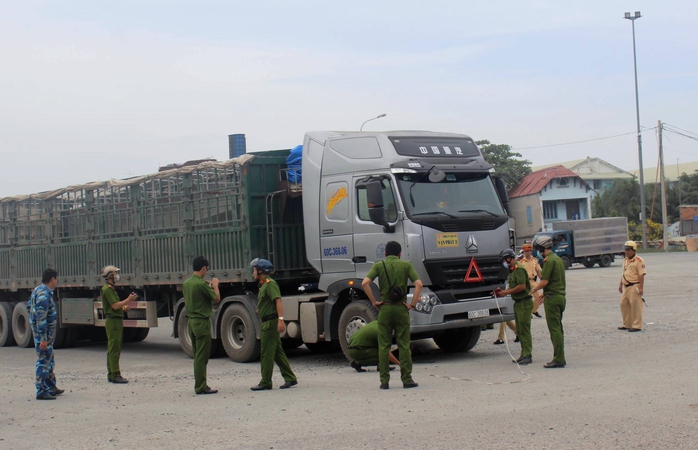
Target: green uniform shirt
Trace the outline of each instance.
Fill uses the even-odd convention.
[[[401,260],[396,256],[390,255],[384,261],[390,279],[390,283],[383,267],[383,262],[376,262],[365,277],[373,280],[377,277],[379,278],[380,300],[387,303],[391,303],[389,296],[389,292],[391,285],[402,289],[405,294],[403,301],[406,301],[406,289],[408,279],[414,282],[420,279],[411,263]]]
[[[363,349],[364,348],[371,348],[378,349],[378,321],[376,320],[367,324],[354,333],[349,340],[349,348]]]
[[[530,296],[530,283],[526,269],[517,262],[514,270],[511,270],[508,278],[509,288],[510,290],[522,284],[526,285],[523,291],[511,294],[512,300],[519,300],[524,299]]]
[[[565,295],[566,293],[565,271],[564,264],[560,257],[554,253],[550,253],[544,260],[541,279],[548,280],[548,283],[543,290],[546,295]]]
[[[122,309],[114,310],[111,305],[120,301],[116,290],[107,283],[103,286],[102,291],[102,305],[105,317],[115,317],[122,318],[124,317],[124,313]]]
[[[184,283],[182,288],[188,317],[190,318],[207,319],[211,317],[212,313],[212,303],[216,298],[216,294],[207,281],[205,281],[199,276],[195,274],[188,278]]]
[[[277,314],[275,299],[282,298],[278,284],[272,279],[267,276],[260,285],[258,296],[258,313],[261,319],[273,314]]]

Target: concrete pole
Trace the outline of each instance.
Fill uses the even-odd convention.
[[[664,159],[663,150],[662,133],[663,129],[661,119],[658,123],[658,133],[660,168],[661,198],[663,227],[663,248],[665,252],[668,252],[668,221],[666,195],[666,187],[664,167]]]

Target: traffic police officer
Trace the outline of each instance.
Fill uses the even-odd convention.
[[[219,279],[213,278],[210,284],[202,279],[206,276],[209,266],[209,262],[205,257],[199,256],[193,259],[193,275],[184,282],[182,287],[188,321],[188,329],[194,355],[194,362],[195,394],[215,394],[219,391],[208,387],[206,377],[206,371],[211,349],[211,325],[210,318],[212,314],[212,302],[220,302]]]
[[[646,273],[646,269],[644,260],[636,254],[637,244],[633,241],[628,241],[624,244],[625,255],[622,276],[619,286],[619,292],[622,294],[620,304],[623,323],[619,330],[627,330],[630,332],[636,332],[641,331],[642,326],[643,302],[642,296],[644,291],[644,280]]]
[[[519,358],[513,362],[523,365],[532,363],[531,312],[533,308],[533,301],[530,292],[530,281],[525,268],[516,262],[516,257],[515,252],[511,249],[505,249],[500,254],[500,260],[506,264],[510,271],[508,282],[509,289],[502,290],[498,287],[493,293],[498,297],[510,295],[515,302],[514,306],[515,322],[518,337],[521,343],[521,353]]]
[[[285,330],[285,326],[283,314],[283,306],[279,286],[269,275],[274,269],[271,262],[264,259],[256,258],[249,264],[253,269],[253,277],[259,282],[258,305],[257,311],[262,321],[260,362],[261,368],[261,379],[257,386],[253,386],[251,390],[255,391],[268,390],[272,389],[272,378],[274,363],[278,366],[285,382],[279,389],[286,389],[298,384],[297,379],[291,368],[287,357],[283,349],[280,336]]]
[[[130,309],[129,303],[137,299],[137,295],[133,292],[125,299],[120,301],[114,285],[121,279],[119,273],[120,269],[112,265],[108,265],[103,268],[101,274],[106,281],[102,289],[102,305],[105,318],[105,329],[108,341],[107,354],[107,378],[110,383],[124,384],[129,382],[121,376],[119,363],[123,340],[123,324],[124,312]]]
[[[540,278],[541,272],[541,268],[537,258],[532,255],[532,245],[527,243],[522,246],[523,253],[523,257],[519,262],[526,270],[532,286],[533,286],[537,278]],[[534,298],[532,315],[540,318],[542,316],[538,313],[538,309],[541,303],[542,297],[542,292],[538,291]]]
[[[57,284],[57,272],[52,269],[46,269],[42,275],[42,284],[35,288],[27,304],[27,308],[37,354],[37,360],[35,374],[36,400],[52,400],[65,391],[56,387],[56,379],[54,373],[55,364],[53,350],[57,320],[57,313],[53,297],[55,288]]]
[[[362,287],[373,305],[378,311],[378,332],[380,384],[380,389],[389,389],[389,353],[394,331],[398,347],[402,382],[404,388],[411,388],[419,386],[412,378],[412,363],[410,345],[410,325],[409,310],[413,309],[420,298],[422,287],[422,283],[413,266],[409,262],[400,260],[401,248],[399,242],[391,241],[386,244],[385,251],[386,260],[374,264],[362,282]],[[406,298],[408,278],[414,283],[415,289],[411,303],[407,303]],[[381,301],[377,301],[371,288],[372,281],[377,277],[379,278],[380,297]],[[402,298],[396,301],[391,300],[389,292],[393,286],[402,291]]]
[[[547,324],[554,350],[553,360],[543,365],[547,368],[560,368],[565,367],[566,363],[564,352],[564,333],[562,319],[566,304],[566,287],[564,262],[552,250],[553,242],[551,236],[538,236],[533,243],[533,247],[544,256],[544,260],[540,282],[531,290],[533,294],[541,289],[545,292],[542,300],[545,310]]]
[[[378,365],[379,361],[378,353],[378,321],[373,321],[361,327],[349,338],[347,351],[348,355],[352,360],[350,364],[357,372],[366,372],[361,366]],[[390,362],[399,365],[399,362],[391,351],[388,355]]]

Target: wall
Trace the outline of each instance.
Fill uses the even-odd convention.
[[[517,245],[521,245],[524,240],[530,240],[537,231],[541,230],[543,222],[540,198],[538,194],[528,196],[518,197],[510,199],[510,206],[512,214],[515,219],[515,226],[517,241]],[[529,223],[527,208],[530,208],[531,223]]]

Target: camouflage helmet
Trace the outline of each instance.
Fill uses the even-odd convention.
[[[542,235],[535,238],[532,244],[540,253],[545,249],[549,249],[553,247],[553,241],[551,237],[546,235]]]
[[[101,276],[106,279],[108,279],[111,275],[119,272],[120,270],[119,268],[113,265],[108,265],[103,268],[101,272]]]

